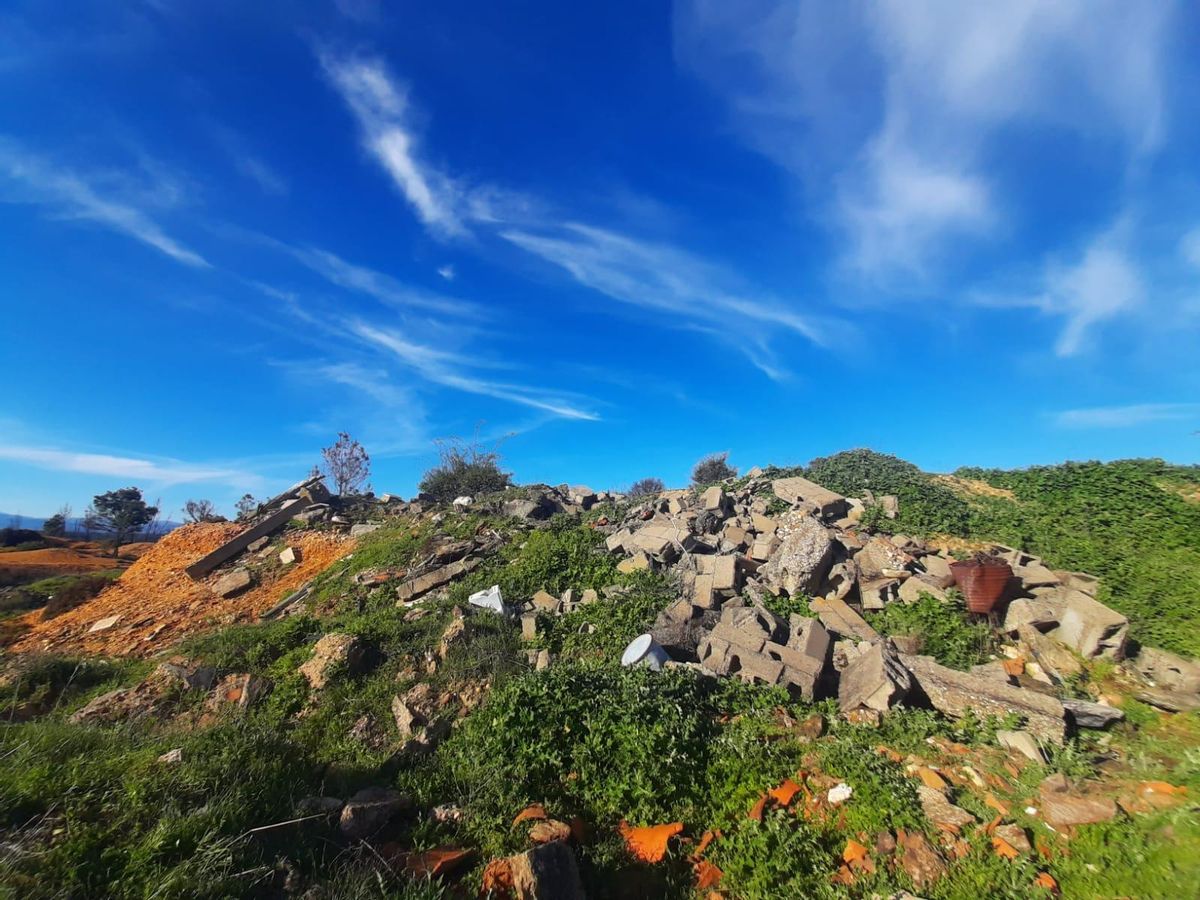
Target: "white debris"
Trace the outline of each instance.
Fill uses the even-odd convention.
[[[163,754],[158,757],[158,762],[166,764],[177,764],[182,762],[183,758],[183,752],[181,748],[175,748]]]
[[[841,782],[833,787],[828,791],[827,798],[830,805],[835,806],[849,800],[853,793],[853,789],[845,782]]]
[[[471,506],[473,502],[473,497],[464,495],[456,498],[452,501],[452,505],[457,508],[465,508]]]
[[[494,611],[502,615],[506,615],[508,611],[503,601],[499,585],[494,585],[489,588],[475,593],[468,597],[468,603],[474,606]]]

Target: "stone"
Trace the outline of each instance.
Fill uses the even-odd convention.
[[[945,860],[920,832],[910,832],[900,829],[897,833],[897,855],[899,863],[918,890],[930,886],[944,876],[947,870]]]
[[[856,640],[874,642],[880,639],[879,634],[856,612],[840,599],[832,597],[814,598],[810,603],[810,608],[817,613],[823,625],[831,632],[845,638],[852,638]]]
[[[866,582],[860,581],[858,586],[860,602],[865,611],[879,611],[884,609],[886,605],[897,598],[898,579],[883,577]]]
[[[960,672],[941,665],[928,656],[904,656],[902,661],[934,708],[954,718],[961,718],[969,712],[981,718],[991,715],[999,717],[1015,713],[1025,720],[1027,730],[1040,739],[1062,744],[1065,736],[1065,710],[1062,703],[1055,698],[966,672]]]
[[[895,519],[899,511],[899,501],[897,496],[893,495],[884,495],[879,498],[880,507],[882,507],[885,515],[889,519]]]
[[[578,604],[581,605],[585,605],[599,601],[599,594],[594,588],[587,588],[582,591]]]
[[[241,710],[250,708],[269,693],[273,686],[271,680],[252,674],[230,674],[221,679],[206,702],[206,708],[211,712],[219,711],[223,706],[232,706]]]
[[[626,542],[632,539],[632,533],[628,528],[624,528],[606,537],[605,543],[607,550],[614,553],[619,552],[625,552],[626,548]]]
[[[1078,591],[1092,597],[1096,596],[1099,586],[1099,579],[1095,576],[1084,573],[1061,571],[1055,571],[1054,574],[1059,578],[1062,585],[1069,590]]]
[[[777,536],[773,532],[770,535],[757,537],[751,546],[749,553],[750,557],[755,560],[760,562],[764,562],[768,560],[778,547],[780,542]]]
[[[1135,693],[1136,698],[1157,708],[1172,712],[1187,712],[1200,709],[1200,695],[1157,688],[1144,688]]]
[[[946,602],[948,598],[945,589],[926,576],[918,575],[905,579],[900,583],[897,594],[899,600],[910,605],[918,602],[921,596],[927,594],[942,602]]]
[[[949,827],[953,829],[960,829],[977,821],[971,813],[951,803],[943,792],[923,783],[917,785],[918,799],[927,818],[936,825]]]
[[[1029,732],[1021,730],[1013,731],[999,729],[996,733],[997,742],[1005,749],[1016,752],[1035,762],[1042,763],[1044,759],[1041,749],[1036,740]]]
[[[212,588],[214,594],[223,599],[234,596],[244,591],[252,585],[253,579],[249,571],[244,569],[238,569],[223,576],[216,581]]]
[[[1017,824],[998,825],[993,831],[993,835],[1003,840],[1019,853],[1026,854],[1031,852],[1032,848],[1025,830]]]
[[[426,725],[427,721],[424,715],[410,706],[405,699],[399,696],[395,696],[392,701],[391,708],[396,727],[401,738],[407,738],[412,737],[417,729]]]
[[[954,578],[950,566],[949,560],[937,555],[928,555],[920,558],[920,564],[926,573],[933,582],[945,590],[954,585]]]
[[[1059,624],[1059,604],[1043,598],[1017,598],[1010,603],[1006,611],[1002,630],[1011,634],[1016,634],[1022,625],[1028,625],[1043,632]]]
[[[356,538],[362,537],[375,531],[382,527],[382,523],[360,523],[352,525],[349,532],[349,537]]]
[[[503,867],[511,878],[513,900],[584,900],[585,896],[575,856],[569,846],[564,841],[552,841],[505,859]]]
[[[537,636],[537,614],[534,612],[528,612],[521,615],[520,620],[522,632],[522,638],[525,640],[534,640]]]
[[[860,572],[860,580],[870,581],[884,577],[895,577],[894,573],[904,571],[912,561],[912,557],[897,547],[887,539],[878,535],[870,538],[853,558]]]
[[[88,633],[95,633],[107,630],[113,627],[121,618],[121,613],[96,620],[88,630]]]
[[[1068,721],[1079,727],[1097,729],[1102,729],[1113,723],[1124,719],[1125,715],[1122,710],[1105,704],[1075,699],[1066,699],[1062,701],[1068,716]]]
[[[731,502],[728,496],[720,485],[714,485],[704,491],[701,497],[701,502],[705,510],[723,517],[727,515],[731,506]]]
[[[299,552],[298,548],[289,546],[280,552],[278,557],[281,564],[288,565],[294,564],[299,559]]]
[[[1133,668],[1154,686],[1168,690],[1184,693],[1200,693],[1200,664],[1169,652],[1155,648],[1143,647],[1132,664]]]
[[[352,840],[360,840],[369,837],[379,831],[397,814],[410,806],[409,799],[395,790],[379,787],[369,787],[357,793],[347,801],[341,812],[339,823],[339,829],[345,838]]]
[[[912,680],[892,647],[880,640],[851,661],[841,673],[838,691],[839,706],[844,711],[865,707],[883,712],[906,697],[912,685]]]
[[[839,518],[847,513],[849,505],[845,497],[801,477],[790,477],[773,480],[771,484],[773,491],[778,498],[793,505],[805,503],[815,504],[821,515],[827,518]]]
[[[202,666],[196,666],[175,662],[160,663],[155,669],[154,676],[161,679],[165,682],[175,681],[188,690],[211,690],[217,680],[217,671],[214,667]]]
[[[556,613],[560,611],[561,607],[561,600],[544,590],[538,590],[531,599],[531,602],[535,610],[543,612]]]
[[[1049,634],[1087,659],[1101,657],[1118,661],[1122,660],[1129,626],[1127,618],[1080,591],[1072,591],[1061,612],[1060,625]]]
[[[858,569],[852,560],[846,560],[833,565],[827,574],[820,592],[823,596],[844,600],[852,594],[858,583]]]
[[[181,763],[183,760],[183,752],[181,748],[175,748],[164,753],[157,757],[157,761],[164,764],[168,764],[172,765]]]
[[[630,574],[634,572],[648,569],[652,566],[649,557],[643,551],[637,551],[632,556],[620,561],[617,565],[617,571],[623,574]]]
[[[397,605],[405,605],[418,599],[433,590],[443,586],[472,571],[480,565],[482,560],[478,558],[463,558],[429,572],[407,579],[397,587]]]
[[[739,585],[739,573],[736,556],[722,556],[714,559],[712,577],[712,589],[718,592],[735,593]]]
[[[1064,782],[1051,776],[1039,788],[1042,818],[1053,828],[1063,828],[1108,821],[1116,817],[1117,809],[1115,802],[1108,798],[1082,796],[1064,788]]]
[[[314,691],[323,689],[334,674],[341,669],[353,675],[360,671],[365,660],[365,647],[356,636],[344,633],[333,632],[325,635],[314,644],[311,658],[299,667],[299,671],[307,680]]]
[[[708,609],[717,608],[716,596],[714,592],[714,576],[710,574],[700,574],[695,577],[693,585],[692,603],[702,608]]]
[[[1083,673],[1083,663],[1062,644],[1045,635],[1030,624],[1019,625],[1016,633],[1023,647],[1023,652],[1027,659],[1032,658],[1050,678],[1055,684],[1060,684],[1070,677]]]
[[[791,595],[800,594],[814,594],[820,586],[833,561],[833,542],[827,529],[816,519],[802,512],[795,511],[784,514],[777,532],[782,542],[760,571],[768,588]]]
[[[1061,584],[1061,579],[1051,570],[1039,561],[1035,560],[1027,564],[1013,566],[1014,575],[1020,579],[1023,588],[1027,591],[1040,587],[1055,587]]]

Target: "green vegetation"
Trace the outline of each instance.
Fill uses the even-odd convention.
[[[1186,486],[1200,484],[1200,467],[1176,467],[1157,460],[1128,460],[1109,463],[1071,463],[1013,471],[961,469],[954,474],[1011,491],[1015,499],[977,495],[970,496],[970,535],[996,539],[1044,557],[1050,566],[1088,572],[1103,577],[1100,600],[1131,617],[1131,634],[1141,642],[1200,657],[1200,503],[1185,498]]]
[[[917,602],[911,605],[895,602],[888,605],[881,612],[866,614],[869,623],[885,635],[916,635],[922,638],[922,653],[931,656],[944,665],[964,671],[977,664],[987,661],[996,648],[996,640],[992,630],[985,618],[971,616],[960,601],[946,604],[927,594],[922,594]]]
[[[500,455],[495,449],[483,450],[477,439],[469,442],[458,439],[452,439],[439,444],[440,464],[426,472],[419,485],[420,491],[442,502],[449,502],[459,496],[475,497],[482,494],[502,491],[510,485],[511,476],[500,469]]]
[[[895,495],[899,501],[899,513],[896,519],[889,520],[882,516],[882,510],[871,514],[871,525],[882,530],[920,535],[936,533],[963,535],[968,527],[968,507],[965,501],[912,464],[895,457],[865,449],[856,449],[813,460],[802,474],[809,479],[829,489],[848,496],[858,496],[869,489],[877,500],[885,495]]]

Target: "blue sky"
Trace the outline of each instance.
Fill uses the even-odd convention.
[[[733,464],[794,463],[859,445],[899,454],[931,470],[1141,455],[1196,462],[1200,438],[1200,218],[1199,13],[1193,4],[1161,2],[857,3],[417,3],[126,2],[17,3],[0,13],[0,509],[39,516],[107,489],[135,483],[173,512],[189,497],[209,497],[227,512],[245,490],[263,496],[301,478],[340,429],[359,437],[373,457],[374,488],[408,494],[435,457],[434,438],[475,433],[497,440],[518,480],[619,487],[647,474],[680,484],[699,455],[728,450]]]

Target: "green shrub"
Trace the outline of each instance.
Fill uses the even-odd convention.
[[[848,496],[856,496],[869,489],[877,499],[884,495],[895,495],[899,501],[899,515],[893,520],[879,518],[875,525],[885,530],[921,534],[941,533],[955,535],[965,535],[968,527],[968,503],[914,465],[896,457],[864,449],[856,449],[813,460],[807,468],[805,477],[829,489]]]
[[[439,445],[440,464],[427,471],[419,484],[419,490],[442,502],[449,502],[459,496],[472,496],[501,491],[510,485],[511,476],[500,469],[500,456],[495,450],[487,451],[482,449],[477,442],[467,443],[456,438]]]
[[[922,594],[917,602],[911,605],[895,602],[889,604],[880,612],[866,614],[868,621],[882,633],[890,635],[920,635],[923,640],[922,653],[932,656],[943,665],[964,671],[976,664],[985,662],[997,647],[992,629],[985,619],[971,620],[960,602],[942,602],[927,594]]]

